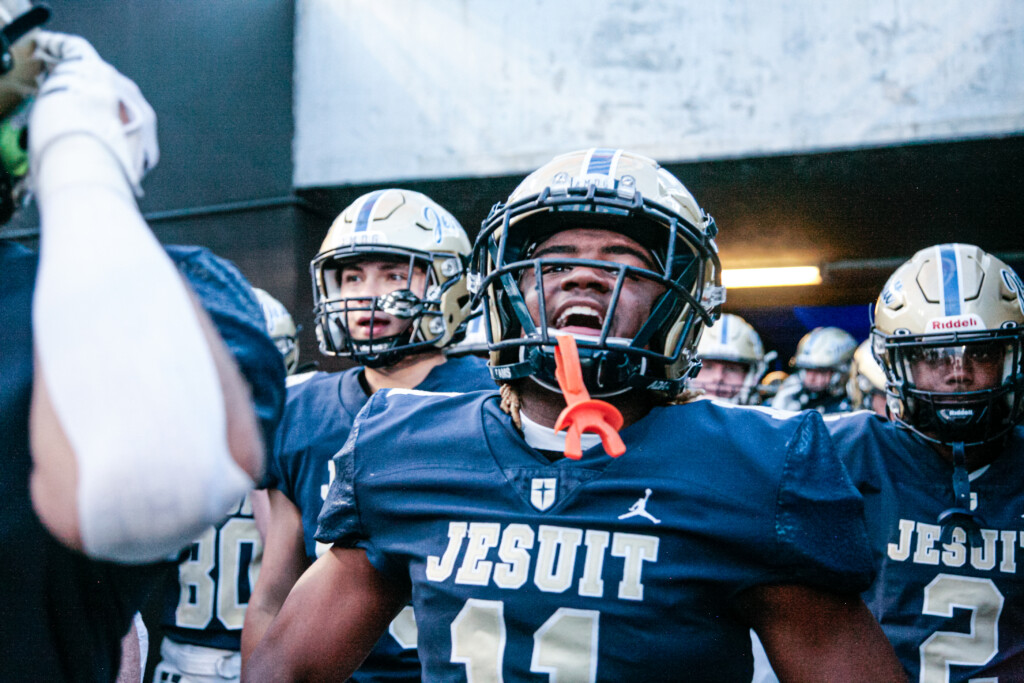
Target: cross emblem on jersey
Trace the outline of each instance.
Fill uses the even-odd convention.
[[[628,512],[619,516],[618,519],[622,520],[637,516],[645,517],[655,524],[660,524],[661,520],[655,517],[646,511],[646,505],[652,493],[652,489],[646,488],[644,496],[637,500],[630,508]]]
[[[533,478],[531,481],[531,488],[530,501],[533,506],[540,511],[545,511],[554,504],[556,497],[557,479],[553,478]]]

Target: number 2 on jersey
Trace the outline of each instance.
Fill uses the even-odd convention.
[[[920,645],[920,683],[947,683],[950,679],[949,665],[980,666],[986,664],[996,655],[998,647],[998,622],[1004,602],[1003,596],[990,579],[984,579],[940,574],[924,588],[923,614],[942,617],[953,617],[955,607],[972,610],[971,631],[967,633],[936,631]]]

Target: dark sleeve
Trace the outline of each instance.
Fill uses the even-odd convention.
[[[331,484],[325,501],[318,518],[318,526],[315,536],[317,541],[347,547],[366,547],[368,539],[360,521],[355,489],[355,460],[358,439],[363,420],[372,410],[375,399],[371,398],[357,416],[341,451],[334,456],[335,478]]]
[[[799,582],[838,592],[860,592],[866,589],[873,579],[872,559],[865,522],[863,501],[836,455],[830,438],[819,413],[808,410],[788,443],[785,465],[779,490],[775,514],[776,567],[780,574]]]
[[[285,394],[285,370],[281,354],[267,335],[265,319],[249,283],[233,264],[202,247],[169,246],[166,251],[188,282],[212,321],[251,389],[255,410],[267,448],[274,443],[275,432],[283,409]]]

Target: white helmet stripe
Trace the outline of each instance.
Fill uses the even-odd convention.
[[[941,267],[937,269],[940,275],[940,289],[941,303],[945,316],[956,316],[961,314],[963,297],[961,289],[962,279],[960,275],[960,263],[958,250],[954,244],[944,244],[936,247],[938,257]]]

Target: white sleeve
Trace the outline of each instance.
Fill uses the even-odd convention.
[[[107,145],[86,134],[70,134],[50,142],[40,157],[32,159],[41,218],[41,256],[33,307],[34,337],[37,359],[59,421],[75,454],[78,470],[77,511],[83,547],[89,556],[125,562],[153,562],[180,548],[210,524],[218,521],[253,483],[232,459],[228,446],[224,400],[216,368],[185,283],[141,217],[122,168]]]

